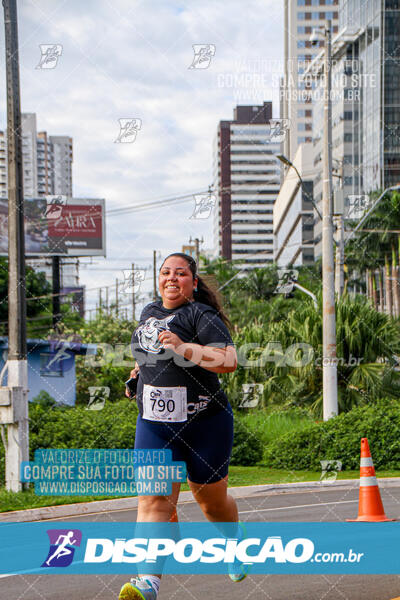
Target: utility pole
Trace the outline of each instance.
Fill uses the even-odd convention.
[[[57,331],[59,327],[60,319],[61,321],[60,298],[60,256],[52,256],[52,288],[53,294],[52,298],[53,314],[52,318],[53,328]]]
[[[156,250],[153,250],[153,301],[157,301],[157,264],[156,266],[157,259],[156,254]]]
[[[195,245],[195,257],[197,268],[198,269],[199,269],[200,253],[200,243],[203,243],[204,241],[203,236],[201,240],[198,239],[200,238],[195,238],[193,241],[191,237],[190,236],[189,244],[194,243]]]
[[[323,197],[322,250],[323,318],[323,417],[325,421],[338,414],[337,385],[336,336],[336,330],[333,241],[332,206],[332,149],[331,86],[331,21],[327,20],[324,31],[325,37],[324,60],[324,125],[323,148]]]
[[[118,301],[118,279],[116,279],[116,316],[118,319],[118,308],[119,310]]]
[[[21,461],[29,461],[29,443],[27,353],[26,329],[25,264],[24,211],[22,153],[22,137],[20,99],[17,13],[16,0],[3,0],[5,29],[7,108],[8,181],[8,240],[9,262],[8,293],[8,314],[9,318],[8,335],[8,386],[1,389],[0,423],[7,426],[7,438],[5,442],[6,478],[6,490],[19,492],[22,488],[19,473]]]
[[[134,282],[135,277],[134,270],[134,264],[133,262],[131,266],[132,270],[132,316],[133,322],[135,319],[135,293],[134,288],[135,280]]]
[[[344,288],[344,221],[343,214],[340,213],[336,215],[336,226],[337,238],[335,264],[335,293],[338,299],[342,296]],[[339,189],[341,195],[340,199],[343,206],[339,207],[342,211],[344,207],[343,188],[344,165],[343,161],[339,161],[338,173],[336,175],[339,179],[340,185]]]

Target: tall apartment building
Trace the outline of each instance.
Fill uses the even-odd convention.
[[[342,176],[341,182],[345,200],[345,216],[357,220],[363,213],[362,199],[367,199],[370,192],[384,189],[400,182],[400,90],[399,81],[400,15],[397,0],[385,0],[381,3],[374,0],[340,0],[340,32],[332,41],[332,152],[334,164],[341,166]],[[315,202],[321,206],[322,196],[321,172],[322,168],[323,96],[318,93],[319,100],[315,102],[313,130],[314,167],[319,174],[314,181]],[[321,224],[315,227],[316,256],[321,255]],[[314,58],[313,72],[321,75],[323,56]],[[316,83],[322,86],[322,79],[318,78]],[[358,197],[362,206],[356,204]]]
[[[327,19],[331,19],[334,33],[338,32],[338,0],[284,0],[284,77],[281,88],[281,117],[289,119],[289,132],[284,139],[282,150],[284,155],[291,160],[293,160],[299,144],[312,142],[312,111],[313,113],[311,90],[300,77],[307,65],[320,50],[324,43],[323,41],[313,46],[309,39],[313,29],[324,24]]]
[[[64,195],[72,197],[72,177],[73,145],[72,138],[68,136],[49,136],[46,131],[37,132],[37,122],[35,113],[21,113],[22,137],[23,179],[24,197],[35,198],[50,195]],[[76,288],[79,284],[79,259],[68,258],[65,262],[61,261],[61,277],[62,287],[69,288]],[[7,198],[8,194],[7,165],[7,133],[3,129],[0,133],[0,197]],[[29,265],[39,271],[45,272],[47,281],[52,282],[52,271],[51,258],[36,258],[27,260]]]
[[[264,102],[262,106],[237,106],[234,110],[234,117],[232,121],[220,121],[215,139],[214,156],[214,181],[216,182],[217,198],[214,214],[214,247],[216,255],[233,260],[242,260],[243,269],[265,266],[273,261],[273,206],[279,191],[279,162],[275,156],[279,151],[281,143],[273,141],[271,136],[272,102]]]
[[[302,168],[307,154],[308,172],[302,172],[302,177],[305,184],[299,191],[293,187],[293,178],[297,177],[293,168],[282,167],[281,177],[282,185],[277,208],[274,215],[275,245],[275,254],[279,265],[309,263],[312,259],[311,247],[313,238],[310,234],[312,227],[309,214],[310,193],[314,193],[311,181],[315,170],[309,160],[312,150],[314,121],[313,82],[302,77],[313,58],[319,54],[324,44],[323,39],[312,45],[310,38],[314,28],[322,27],[328,19],[332,21],[332,29],[335,34],[338,30],[338,0],[284,0],[284,77],[281,83],[280,96],[280,105],[281,117],[287,120],[287,132],[281,146],[281,153],[293,163],[296,159]],[[305,148],[299,151],[301,145],[310,146],[309,151]],[[282,221],[282,215],[286,215],[290,222]]]
[[[72,138],[65,136],[48,136],[47,132],[37,132],[36,113],[22,113],[21,119],[22,127],[23,180],[25,197],[32,198],[50,195],[61,195],[72,196],[72,169],[73,153]],[[7,140],[6,131],[0,131],[0,197],[6,198],[8,193],[7,184]]]

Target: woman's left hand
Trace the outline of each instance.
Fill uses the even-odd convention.
[[[179,354],[179,347],[183,345],[184,343],[178,336],[169,330],[165,330],[160,333],[158,337],[159,340],[162,344],[164,349],[172,349],[174,352]]]

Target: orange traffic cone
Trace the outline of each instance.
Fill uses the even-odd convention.
[[[367,438],[361,438],[360,480],[359,497],[359,504],[358,517],[355,519],[345,519],[348,521],[378,522],[391,521],[395,519],[388,519],[385,514],[377,481]]]

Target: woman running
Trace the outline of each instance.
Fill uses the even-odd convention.
[[[238,512],[235,500],[227,493],[228,481],[228,468],[233,442],[233,413],[227,398],[221,388],[217,373],[232,373],[237,367],[236,351],[227,327],[230,323],[221,308],[215,295],[197,273],[195,259],[183,253],[173,253],[165,259],[159,272],[159,290],[162,300],[151,303],[144,308],[132,339],[132,352],[137,364],[130,377],[139,377],[136,396],[139,412],[136,429],[135,449],[171,449],[173,461],[185,461],[189,487],[207,519],[212,522],[238,522]],[[178,522],[176,507],[181,483],[172,483],[172,494],[168,496],[139,496],[137,522]],[[141,575],[122,587],[118,600],[157,600],[161,575]],[[245,579],[246,574],[244,570],[240,573],[228,573],[233,582]]]

